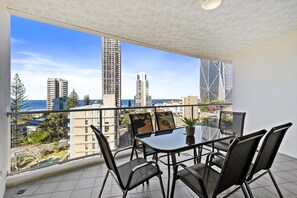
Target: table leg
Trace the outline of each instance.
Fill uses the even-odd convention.
[[[172,164],[173,170],[173,172],[176,164],[176,158],[175,153],[171,153],[171,164],[170,163],[170,158],[169,156],[170,154],[167,154],[167,160],[168,172],[168,176],[167,191],[167,197],[169,198],[170,194],[170,168],[172,167],[170,167]]]
[[[167,161],[168,175],[167,190],[167,198],[169,198],[169,195],[170,191],[169,193],[170,189],[170,159],[169,155],[170,155],[168,152],[167,157]]]

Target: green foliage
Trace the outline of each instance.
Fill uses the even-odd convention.
[[[44,142],[48,139],[49,133],[50,132],[44,131],[38,131],[33,133],[32,133],[23,138],[22,137],[22,142],[24,145],[33,144],[40,144]]]
[[[14,112],[19,112],[29,107],[29,104],[27,100],[26,91],[25,87],[22,82],[18,74],[15,74],[14,78],[11,84],[11,111]],[[11,117],[12,128],[11,126],[11,146],[14,147],[18,146],[21,142],[21,139],[23,135],[23,131],[24,125],[26,122],[26,116],[22,115],[15,115]]]
[[[39,127],[40,127],[41,130],[48,131],[49,133],[49,138],[51,141],[55,140],[59,140],[65,138],[67,139],[68,137],[68,130],[69,132],[68,123],[68,114],[66,113],[52,113],[48,115],[45,118],[44,122],[41,123]]]
[[[85,95],[83,101],[85,106],[86,105],[90,105],[90,100],[89,95]]]
[[[188,127],[192,128],[197,124],[198,120],[199,119],[193,118],[188,118],[184,117],[182,120]]]
[[[29,107],[29,102],[28,104],[26,93],[26,89],[21,80],[18,74],[15,74],[14,78],[11,85],[11,111],[14,112],[19,112],[24,109]]]
[[[130,113],[125,113],[121,115],[119,120],[120,124],[121,125],[126,126],[130,123],[129,114]]]
[[[71,92],[67,101],[67,109],[68,109],[79,106],[79,98],[77,94],[73,88],[73,91]]]

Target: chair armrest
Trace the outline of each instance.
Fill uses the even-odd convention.
[[[119,150],[114,153],[113,157],[115,158],[116,155],[121,152],[126,150],[131,149],[134,147],[130,146]]]
[[[137,166],[136,166],[132,169],[131,174],[135,174],[133,173],[139,169],[152,164],[156,164],[155,165],[159,171],[159,167],[157,163],[153,161],[149,161],[147,162],[146,162]]]
[[[146,166],[148,166],[152,164],[156,164],[154,165],[158,168],[157,169],[159,173],[160,171],[159,167],[157,163],[153,161],[149,161],[147,162],[146,162],[137,166],[134,167],[129,175],[129,177],[127,183],[127,189],[129,186],[131,181],[134,174],[137,170],[142,168]]]

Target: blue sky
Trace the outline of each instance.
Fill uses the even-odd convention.
[[[81,99],[88,94],[91,99],[101,99],[102,91],[101,80],[101,70],[102,66],[101,57],[101,37],[34,21],[13,16],[11,18],[11,49],[12,77],[18,73],[25,87],[29,99],[33,100],[37,99],[46,100],[46,83],[48,77],[55,77],[68,80],[69,88],[69,92],[75,89]],[[150,95],[155,99],[181,98],[190,95],[199,95],[199,59],[171,53],[140,46],[131,44],[125,42],[121,42],[122,52],[122,99],[130,99],[134,97],[136,90],[136,75],[141,72],[146,73],[150,83]]]

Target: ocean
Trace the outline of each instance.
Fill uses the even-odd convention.
[[[46,100],[28,100],[29,106],[26,110],[46,110]],[[134,99],[124,99],[122,101],[122,107],[128,107],[129,100],[131,101],[131,107],[134,107]],[[175,101],[180,99],[152,99],[152,104],[161,103],[168,101],[174,100]],[[95,103],[96,102],[102,104],[102,100],[100,99],[96,100],[90,100],[91,104]],[[83,104],[83,100],[80,100],[80,106],[84,105]]]

